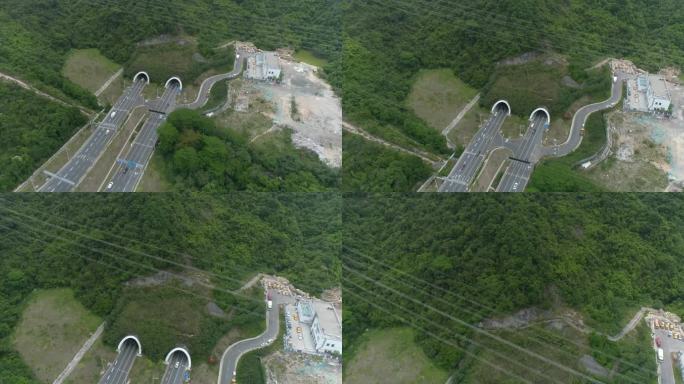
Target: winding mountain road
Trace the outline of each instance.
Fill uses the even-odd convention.
[[[208,78],[202,83],[196,99],[194,102],[187,104],[179,104],[177,108],[196,109],[202,108],[208,101],[211,90],[215,84],[221,81],[233,79],[239,76],[242,71],[244,60],[246,59],[246,55],[238,51],[236,54],[234,69],[228,73],[216,75]]]
[[[231,345],[225,350],[221,360],[218,380],[218,384],[230,384],[234,376],[239,359],[246,353],[262,348],[272,343],[278,335],[280,322],[279,321],[280,305],[294,302],[293,297],[281,295],[272,290],[270,292],[273,301],[272,309],[266,311],[266,329],[263,333],[256,337],[239,341]]]
[[[613,108],[622,99],[623,87],[623,83],[628,77],[622,73],[618,73],[612,85],[612,93],[609,99],[605,101],[593,104],[587,105],[579,109],[575,114],[572,121],[570,134],[565,143],[551,147],[545,147],[543,152],[544,156],[559,157],[566,156],[574,151],[580,146],[582,139],[582,130],[588,118],[591,114],[599,111]]]

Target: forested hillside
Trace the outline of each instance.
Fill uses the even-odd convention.
[[[247,138],[231,130],[218,128],[214,121],[192,110],[178,110],[170,115],[168,120],[159,130],[160,135],[158,156],[164,157],[164,175],[176,190],[198,190],[207,192],[250,191],[316,192],[337,190],[339,183],[338,171],[329,168],[319,160],[315,153],[302,149],[295,148],[291,141],[289,132],[283,132],[283,145],[250,143]]]
[[[30,375],[17,355],[11,348],[9,337],[22,311],[22,303],[35,288],[68,287],[74,289],[80,302],[99,316],[108,316],[116,306],[124,289],[123,283],[136,277],[153,275],[157,269],[198,276],[180,265],[187,265],[206,271],[199,279],[206,279],[218,288],[233,290],[257,271],[275,273],[288,277],[299,286],[313,293],[339,285],[340,200],[338,196],[324,194],[308,195],[234,194],[226,196],[183,196],[166,194],[109,196],[92,194],[76,196],[7,196],[0,199],[0,322],[0,371],[7,383],[28,383]],[[246,305],[242,299],[217,291],[215,296],[218,303],[238,307]],[[141,293],[130,293],[128,300],[140,300]],[[225,278],[211,277],[213,273]]]
[[[9,60],[0,63],[0,70],[7,70],[34,80],[48,83],[58,76],[66,53],[73,48],[98,48],[104,55],[118,63],[127,63],[137,44],[143,40],[165,34],[189,34],[198,37],[201,51],[207,53],[215,46],[233,39],[253,41],[262,48],[272,48],[289,45],[295,48],[305,48],[327,58],[335,57],[339,51],[340,13],[335,1],[305,0],[274,2],[265,0],[212,2],[208,1],[190,2],[178,0],[120,1],[107,0],[79,1],[60,0],[47,2],[38,0],[6,0],[0,6],[0,19],[7,21],[0,30],[0,40],[13,43],[0,45],[7,55],[1,55]]]
[[[0,82],[0,191],[9,192],[13,190],[22,182],[33,173],[36,168],[49,158],[82,126],[89,120],[76,108],[63,106],[10,83]]]
[[[344,328],[347,353],[354,353],[356,339],[367,329],[407,325],[393,315],[400,316],[412,326],[425,329],[416,339],[428,356],[445,369],[453,369],[468,359],[460,350],[441,341],[452,340],[460,346],[469,345],[454,335],[475,336],[472,330],[437,313],[442,311],[467,323],[476,324],[484,318],[510,314],[527,307],[554,309],[570,307],[583,315],[585,323],[601,332],[615,334],[641,306],[681,308],[684,296],[684,198],[672,195],[607,195],[545,194],[521,195],[475,195],[458,196],[426,195],[358,196],[344,200],[343,286],[347,294]],[[605,348],[617,354],[618,347],[597,337],[591,340],[593,350]],[[621,356],[641,366],[644,354],[624,351]],[[621,365],[622,372],[630,376],[632,367]],[[637,347],[642,351],[650,349],[647,342]],[[523,345],[532,346],[529,340],[521,339]],[[423,303],[436,309],[429,311]],[[646,363],[652,359],[647,352]]]
[[[494,0],[458,1],[424,0],[410,2],[401,0],[373,1],[349,0],[343,15],[344,43],[342,73],[343,107],[346,119],[367,129],[374,134],[390,140],[400,133],[437,153],[446,152],[444,139],[424,122],[418,120],[405,104],[413,80],[420,68],[451,68],[457,77],[479,90],[486,85],[495,71],[497,62],[529,52],[554,52],[567,55],[573,75],[579,73],[604,57],[624,57],[647,69],[656,70],[665,66],[684,67],[684,9],[678,0],[654,2],[646,0],[611,0],[599,2],[588,0],[559,1],[541,0]],[[415,168],[405,167],[405,175],[415,174]],[[354,181],[348,179],[349,189],[353,189]],[[362,156],[363,151],[347,154]]]

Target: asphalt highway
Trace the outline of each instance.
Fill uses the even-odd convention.
[[[537,160],[535,152],[541,145],[545,129],[544,127],[547,121],[546,115],[538,112],[534,117],[530,127],[525,134],[522,142],[518,149],[510,160],[511,162],[500,182],[497,188],[497,192],[523,192],[532,174],[534,168],[534,164]]]
[[[184,377],[188,367],[189,363],[185,354],[181,352],[175,352],[171,357],[163,377],[160,384],[180,384],[184,382]]]
[[[221,81],[233,79],[239,76],[242,71],[243,63],[245,59],[244,54],[237,52],[234,68],[231,72],[224,74],[216,75],[208,78],[202,83],[196,99],[193,103],[179,105],[179,108],[196,109],[202,108],[207,102],[209,98],[211,90],[215,84]]]
[[[481,127],[470,142],[452,170],[449,175],[439,188],[438,192],[467,192],[478,171],[488,155],[490,145],[494,138],[499,132],[502,125],[508,114],[507,107],[499,106],[492,117]]]
[[[236,370],[237,364],[242,355],[251,351],[262,348],[273,342],[278,335],[279,331],[279,310],[280,305],[293,302],[293,298],[286,296],[280,295],[274,291],[270,291],[273,303],[271,310],[267,310],[266,316],[267,320],[267,328],[262,334],[254,338],[242,340],[235,343],[230,346],[225,350],[221,360],[218,380],[218,384],[230,384],[233,378],[233,374]]]
[[[100,380],[98,384],[126,384],[128,380],[128,376],[133,365],[138,352],[138,348],[135,342],[131,341],[126,341],[121,347],[121,349],[115,361],[106,371]]]
[[[150,110],[151,115],[145,123],[122,159],[117,159],[113,178],[103,186],[105,192],[134,192],[154,151],[158,136],[157,130],[163,123],[166,119],[166,114],[171,112],[175,107],[176,99],[180,93],[180,88],[172,83],[164,92],[162,96]]]
[[[623,82],[628,78],[623,74],[617,73],[617,81],[613,81],[611,97],[607,100],[602,102],[588,105],[581,108],[577,111],[573,118],[570,135],[566,142],[557,146],[544,148],[544,156],[562,157],[567,155],[576,150],[581,143],[582,135],[581,131],[584,126],[589,115],[602,110],[613,108],[621,100],[623,91]]]
[[[133,83],[116,102],[114,106],[88,139],[68,162],[37,191],[42,192],[70,192],[77,186],[105,150],[116,132],[123,124],[132,110],[144,102],[141,95],[146,83],[143,79]]]

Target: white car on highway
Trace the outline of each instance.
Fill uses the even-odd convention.
[[[113,181],[110,181],[107,186],[107,190],[108,190],[112,189],[113,185]]]

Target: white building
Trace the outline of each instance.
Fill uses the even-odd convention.
[[[671,96],[665,79],[660,76],[654,75],[649,75],[647,76],[643,75],[638,78],[638,87],[640,92],[646,92],[647,107],[650,112],[659,111],[666,111],[670,108],[671,100]]]
[[[281,69],[279,59],[275,52],[260,52],[248,59],[248,67],[246,73],[246,77],[257,80],[268,81],[278,80],[281,74]]]
[[[341,319],[336,309],[332,304],[318,300],[300,300],[297,305],[297,309],[299,320],[303,323],[310,325],[310,332],[313,342],[315,351],[319,353],[342,353],[342,330]]]

